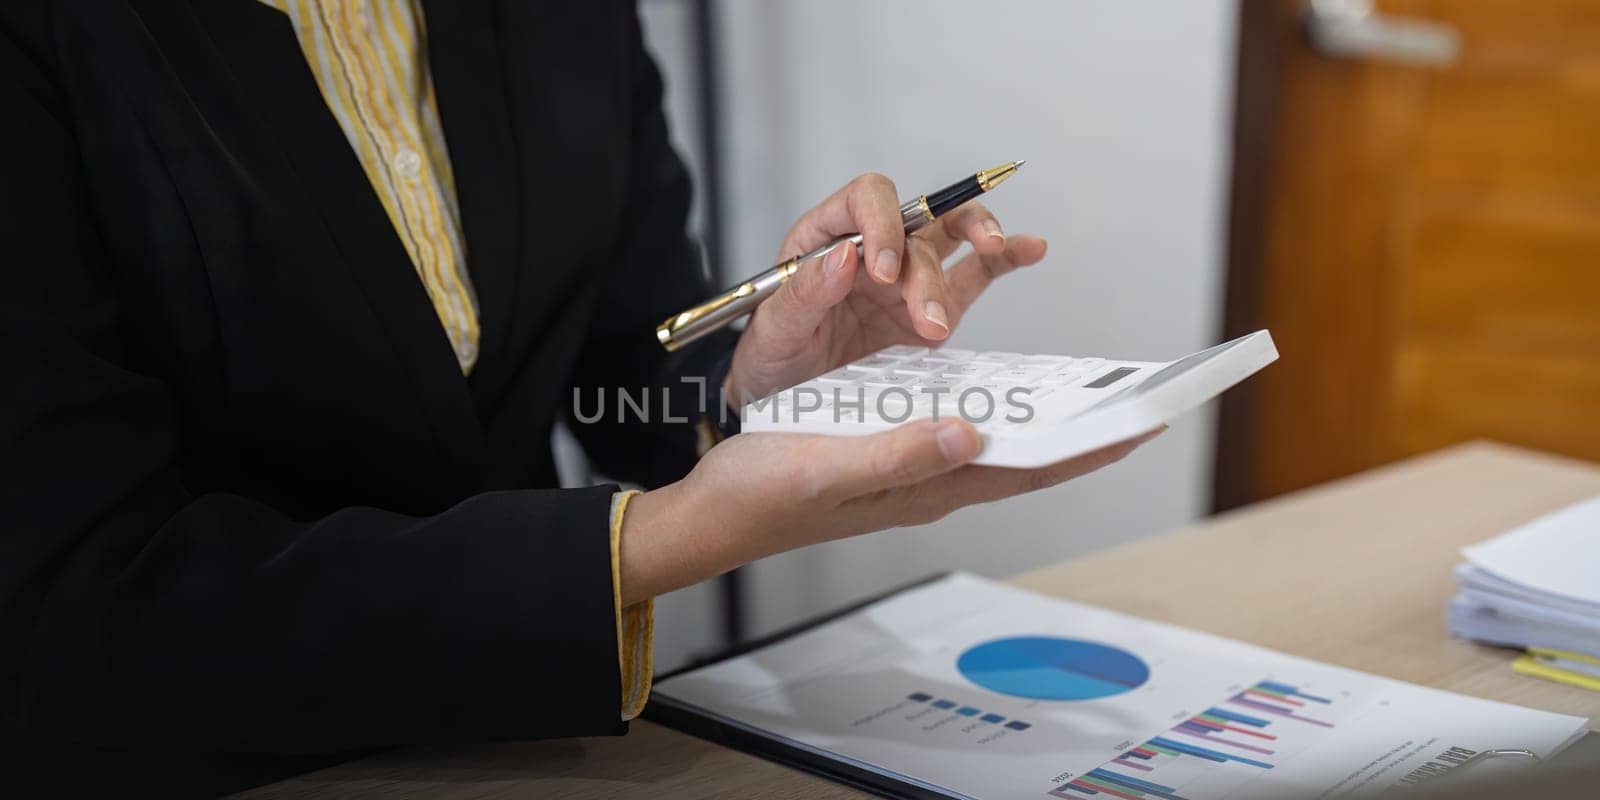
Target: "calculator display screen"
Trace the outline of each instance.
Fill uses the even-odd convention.
[[[1130,397],[1141,395],[1167,382],[1236,345],[1241,340],[1235,340],[1190,355],[1169,364],[1141,382],[1110,395],[1087,410],[1092,410],[1103,407]],[[1103,375],[1095,383],[1106,380],[1121,369]],[[1093,384],[1085,384],[1086,388],[1093,388]]]
[[[1084,388],[1096,389],[1108,387],[1125,377],[1138,371],[1137,367],[1119,367],[1099,377],[1092,382],[1084,384]]]

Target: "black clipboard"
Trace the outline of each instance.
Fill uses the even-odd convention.
[[[795,746],[782,739],[732,725],[664,695],[654,695],[641,715],[645,719],[710,742],[744,752],[880,796],[900,800],[947,800],[958,795],[935,791],[828,756]],[[808,620],[657,677],[660,681],[768,647],[906,592],[946,578],[950,573],[942,571],[839,609]]]

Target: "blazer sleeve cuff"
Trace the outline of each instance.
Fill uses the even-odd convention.
[[[610,513],[610,546],[613,599],[616,621],[617,648],[621,681],[621,720],[630,721],[641,713],[647,701],[653,678],[653,599],[648,599],[624,608],[621,603],[620,580],[620,545],[621,531],[628,502],[640,492],[632,490],[614,493]]]

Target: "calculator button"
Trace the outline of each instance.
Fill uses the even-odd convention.
[[[962,385],[962,381],[952,378],[924,378],[917,383],[917,388],[921,388],[948,389],[952,390]]]
[[[867,357],[848,366],[858,369],[864,369],[868,370],[892,368],[901,363],[901,359],[893,358],[880,355]]]
[[[904,387],[915,383],[919,379],[915,375],[891,373],[870,376],[862,380],[863,385],[870,387]]]
[[[905,345],[895,345],[883,349],[879,351],[879,355],[895,357],[906,357],[921,356],[925,355],[929,352],[928,348]]]
[[[1012,388],[1015,388],[1015,384],[1000,383],[993,381],[985,381],[967,385],[963,392],[967,389],[974,389],[981,390],[994,396],[997,402],[1003,399],[1006,391]]]
[[[1041,370],[1014,367],[996,371],[988,376],[991,380],[1010,383],[1031,383],[1043,377],[1046,373]]]
[[[971,358],[975,355],[975,351],[955,348],[941,348],[930,350],[927,357],[956,361],[963,360]]]
[[[984,364],[964,363],[944,366],[939,372],[944,375],[969,378],[983,376],[996,369],[995,365]]]
[[[1022,358],[1021,354],[1017,353],[997,351],[986,351],[975,354],[971,360],[1001,364],[1009,364]]]
[[[946,371],[950,366],[948,363],[923,359],[917,359],[896,364],[892,369],[896,372],[924,374]]]
[[[864,378],[877,374],[870,371],[854,369],[849,367],[842,367],[818,377],[816,381],[820,383],[833,384],[853,384]]]
[[[1074,361],[1070,368],[1080,372],[1084,372],[1094,370],[1103,366],[1107,362],[1102,358],[1085,358]]]
[[[1027,367],[1059,369],[1072,363],[1074,359],[1066,356],[1028,356],[1019,360],[1016,365]]]

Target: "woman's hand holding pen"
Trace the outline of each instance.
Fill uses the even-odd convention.
[[[934,521],[959,508],[1050,487],[1120,459],[1154,434],[1039,469],[1007,469],[970,465],[983,446],[979,432],[964,419],[914,421],[889,431],[854,438],[762,432],[736,436],[715,446],[683,480],[636,497],[627,508],[621,537],[620,591],[627,604],[703,580],[758,558],[819,542],[879,530]],[[795,276],[759,306],[738,344],[725,390],[730,401],[767,395],[892,344],[935,345],[945,339],[992,280],[1043,258],[1047,244],[1036,236],[1005,236],[992,214],[978,203],[967,203],[908,238],[904,233],[895,187],[883,176],[867,175],[855,180],[801,218],[787,236],[779,257],[787,259],[859,230],[863,234],[864,264],[852,246],[840,246],[825,258],[803,264]],[[947,270],[942,265],[965,240],[975,251]]]
[[[853,247],[839,246],[825,257],[802,264],[796,275],[759,306],[739,341],[724,390],[728,403],[736,408],[744,398],[759,398],[896,343],[935,346],[947,338],[970,306],[995,278],[1043,259],[1047,243],[1037,236],[1006,236],[992,212],[973,201],[945,215],[912,236],[905,236],[896,186],[883,175],[867,174],[855,179],[801,217],[788,234],[778,255],[782,261],[858,231],[863,235],[862,259]],[[971,242],[974,251],[946,270],[943,264],[963,242]]]

